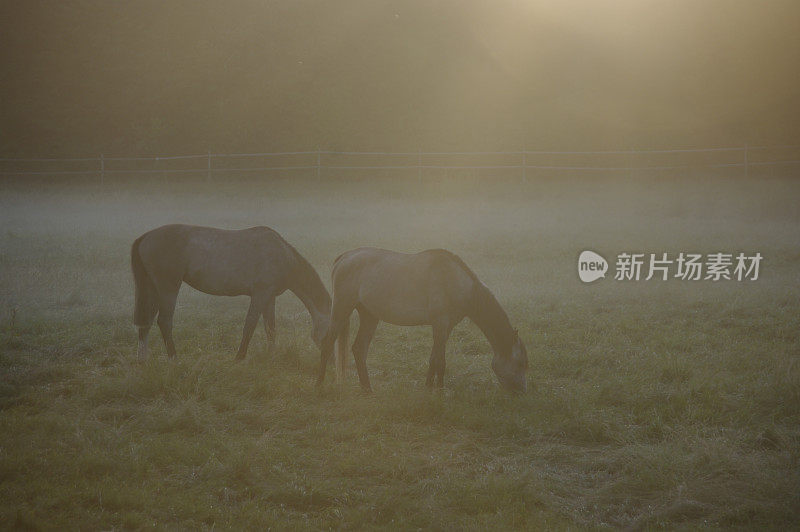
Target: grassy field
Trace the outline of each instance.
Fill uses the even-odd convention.
[[[529,182],[458,179],[406,180],[304,179],[194,186],[188,183],[124,185],[5,184],[0,196],[0,528],[56,529],[369,528],[380,529],[797,528],[800,518],[800,181],[785,179],[666,178],[536,179]],[[430,392],[424,385],[431,340],[429,329],[380,325],[368,359],[374,395],[361,394],[352,366],[345,385],[312,386],[319,356],[310,339],[310,318],[289,292],[278,299],[278,347],[268,356],[263,328],[257,329],[247,361],[233,363],[248,300],[207,296],[183,286],[175,317],[178,359],[167,361],[157,329],[151,336],[152,359],[136,361],[129,245],[141,232],[172,221],[235,228],[266,224],[276,229],[313,263],[328,286],[331,261],[342,251],[365,244],[410,251],[442,246],[459,254],[495,293],[529,348],[529,393],[516,397],[500,390],[490,368],[490,347],[475,326],[464,321],[448,343],[448,375],[443,391]],[[610,278],[585,286],[577,278],[577,255],[588,248],[612,260],[620,252],[761,252],[761,278],[756,282],[616,281]]]

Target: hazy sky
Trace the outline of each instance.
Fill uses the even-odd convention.
[[[543,2],[419,1],[266,2],[152,1],[88,1],[0,2],[0,55],[3,65],[0,89],[0,152],[8,154],[154,153],[323,147],[340,148],[484,148],[693,145],[791,142],[800,140],[800,1],[712,0]]]

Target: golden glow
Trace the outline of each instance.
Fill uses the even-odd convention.
[[[796,56],[800,56],[800,2],[672,1],[489,2],[469,0],[454,2],[253,3],[121,3],[6,4],[0,8],[5,27],[0,34],[0,50],[7,79],[0,87],[4,128],[0,131],[0,151],[7,154],[151,153],[293,149],[320,146],[363,149],[517,149],[523,145],[545,147],[706,145],[784,142],[800,137]]]

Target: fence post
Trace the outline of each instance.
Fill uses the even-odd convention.
[[[207,182],[210,183],[211,181],[211,154],[210,149],[207,153]]]
[[[630,147],[628,147],[628,155],[627,159],[628,169],[628,177],[630,180],[633,176],[633,168],[634,150]]]
[[[523,151],[522,155],[523,155],[522,167],[523,171],[523,182],[527,184],[527,151]]]
[[[104,176],[105,172],[104,163],[104,156],[102,153],[100,156],[100,161],[101,181],[101,186],[105,185],[104,184]]]
[[[749,173],[748,152],[748,144],[746,143],[744,147],[744,159],[745,173],[745,177],[747,178],[749,177]]]
[[[321,158],[320,156],[321,154],[319,146],[317,146],[316,153],[316,176],[319,181],[320,178]]]
[[[422,154],[421,149],[418,149],[418,158],[417,162],[418,176],[418,180],[421,185],[422,181]]]

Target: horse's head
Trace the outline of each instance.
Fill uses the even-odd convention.
[[[526,373],[528,366],[527,352],[524,344],[515,330],[515,339],[510,351],[506,356],[499,356],[496,352],[492,361],[492,368],[501,384],[505,387],[513,391],[520,392],[525,392],[527,388]]]

